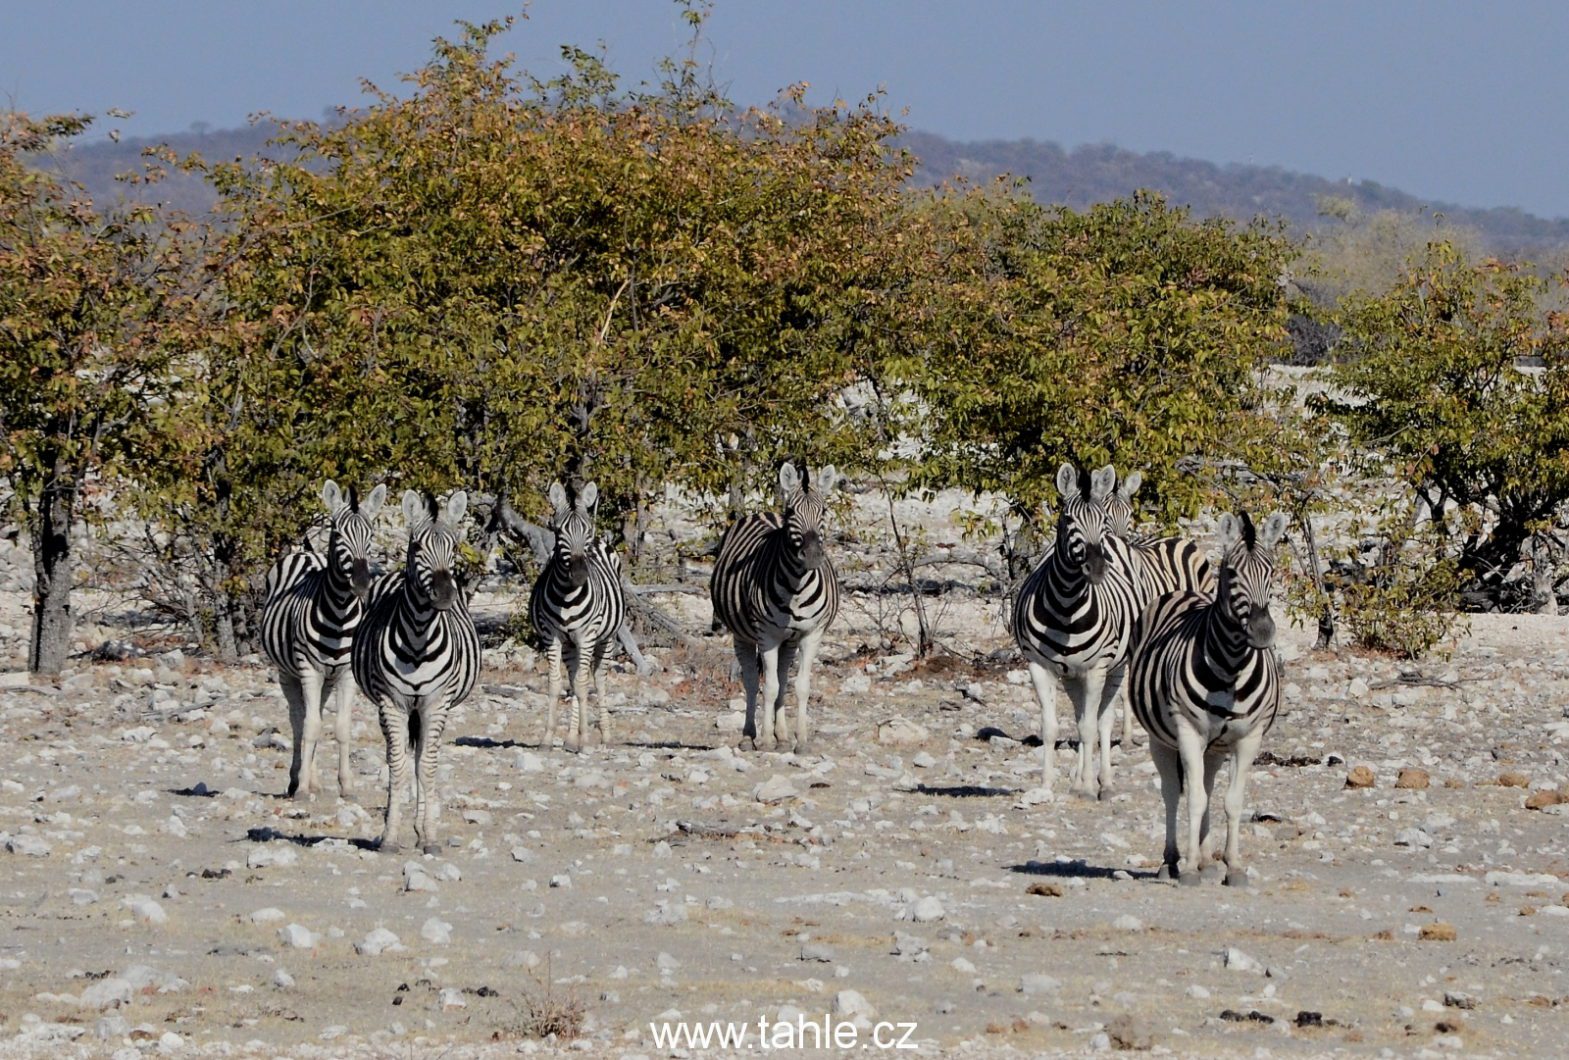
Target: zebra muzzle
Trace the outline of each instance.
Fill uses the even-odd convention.
[[[431,586],[431,604],[438,610],[444,611],[450,609],[456,601],[456,585],[454,577],[450,571],[438,571],[433,576]]]
[[[353,595],[358,599],[363,600],[370,590],[372,582],[367,560],[360,558],[354,560],[351,567],[350,586]]]
[[[1258,608],[1253,610],[1247,623],[1247,638],[1250,646],[1260,650],[1269,648],[1273,642],[1275,634],[1275,625],[1269,611],[1265,608]]]

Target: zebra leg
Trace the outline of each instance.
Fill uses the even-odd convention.
[[[287,796],[291,798],[309,796],[309,772],[302,770],[306,711],[304,690],[298,678],[280,672],[279,683],[288,708],[292,742],[292,753]],[[305,790],[300,790],[303,779]]]
[[[795,735],[792,731],[786,704],[786,700],[790,671],[799,653],[797,645],[787,642],[780,645],[777,658],[777,693],[771,702],[772,717],[778,749],[782,751],[794,749]]]
[[[1121,740],[1121,745],[1125,753],[1133,747],[1135,735],[1135,720],[1131,703],[1131,697],[1124,693],[1121,700],[1122,731]]]
[[[591,670],[594,693],[598,706],[598,742],[602,745],[608,745],[610,739],[609,726],[609,709],[605,698],[604,685],[604,676],[605,660],[611,641],[607,639],[602,639],[595,643],[592,657]]]
[[[1112,785],[1111,738],[1117,717],[1115,702],[1126,675],[1126,667],[1122,666],[1106,674],[1098,704],[1098,717],[1100,765],[1098,797],[1103,800],[1109,796]]]
[[[416,838],[424,854],[439,854],[440,847],[437,841],[435,824],[436,806],[436,774],[438,769],[442,734],[450,707],[443,701],[425,706],[419,711],[420,728],[416,746],[415,781],[415,813],[414,818]]]
[[[305,708],[302,740],[301,763],[302,776],[301,787],[303,794],[313,797],[321,786],[316,766],[316,759],[321,733],[325,675],[310,669],[301,680]]]
[[[759,655],[757,647],[736,637],[734,641],[734,650],[746,699],[746,712],[739,748],[747,750],[758,750],[757,708],[759,689]]]
[[[1238,741],[1231,755],[1231,774],[1225,801],[1227,817],[1227,832],[1225,850],[1226,874],[1223,882],[1228,886],[1246,887],[1248,883],[1246,870],[1240,861],[1239,840],[1247,780],[1264,735],[1262,726]]]
[[[1187,778],[1188,814],[1188,846],[1191,871],[1180,878],[1184,884],[1195,885],[1202,881],[1200,875],[1205,865],[1202,841],[1202,824],[1208,813],[1208,791],[1204,782],[1205,768],[1203,738],[1193,726],[1179,717],[1174,726],[1177,736],[1183,776]]]
[[[1215,867],[1214,846],[1212,834],[1213,800],[1214,787],[1219,768],[1225,756],[1210,750],[1205,755],[1204,764],[1203,787],[1206,797],[1206,811],[1200,824],[1199,841],[1202,857],[1202,864],[1207,868]]]
[[[1182,762],[1178,751],[1159,742],[1152,736],[1150,742],[1152,755],[1159,779],[1164,808],[1165,838],[1161,867],[1156,878],[1163,880],[1180,878],[1179,850],[1177,839],[1178,809],[1183,783]]]
[[[563,644],[568,682],[568,732],[564,746],[569,752],[580,753],[584,742],[584,715],[580,693],[586,694],[587,676],[587,658],[580,645],[569,636]]]
[[[1042,786],[1049,794],[1052,790],[1055,770],[1055,751],[1058,734],[1058,726],[1056,704],[1058,683],[1051,671],[1041,664],[1032,661],[1028,664],[1031,678],[1041,711],[1042,723]]]
[[[556,709],[561,690],[562,640],[557,637],[551,639],[548,646],[548,674],[547,717],[545,729],[541,742],[541,747],[548,750],[553,747],[556,721]]]
[[[1093,670],[1079,676],[1064,677],[1064,688],[1074,707],[1076,726],[1079,737],[1074,780],[1071,790],[1074,794],[1089,798],[1096,798],[1098,794],[1096,771],[1096,749],[1099,736],[1098,711],[1104,679],[1104,672]]]
[[[773,750],[776,745],[776,721],[782,684],[779,672],[780,644],[759,650],[762,684],[761,700],[763,716],[758,727],[758,750]]]
[[[818,630],[808,635],[801,643],[795,686],[797,709],[795,752],[799,754],[808,753],[810,745],[810,731],[808,721],[808,710],[811,686],[811,673],[822,638],[822,631]]]
[[[409,779],[409,716],[405,711],[386,702],[378,703],[380,724],[385,738],[388,766],[388,796],[384,827],[378,846],[382,852],[397,852],[399,848],[397,838],[401,823],[401,800]]]
[[[352,710],[354,683],[351,676],[345,668],[339,675],[335,692],[335,732],[338,749],[338,767],[340,798],[351,798],[354,782],[350,759],[352,732]]]

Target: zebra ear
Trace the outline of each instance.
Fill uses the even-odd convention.
[[[425,531],[430,525],[431,517],[423,499],[417,491],[410,489],[403,494],[401,505],[403,514],[411,535],[417,535]]]
[[[1090,499],[1097,503],[1103,502],[1115,491],[1116,481],[1116,473],[1113,465],[1108,464],[1092,473]]]
[[[451,494],[447,500],[441,521],[447,529],[456,531],[466,511],[467,503],[467,495],[465,490],[458,490]]]
[[[787,461],[781,465],[778,478],[780,489],[786,497],[798,491],[801,485],[799,473],[793,464]]]
[[[385,483],[377,485],[359,507],[359,511],[367,521],[374,519],[383,506],[387,492]]]
[[[324,482],[321,494],[322,501],[331,515],[336,516],[347,504],[342,491],[335,481],[329,479]]]
[[[547,496],[555,512],[559,515],[564,515],[568,507],[566,490],[561,482],[557,481],[552,483],[547,492]]]
[[[1079,476],[1071,463],[1065,463],[1060,466],[1056,476],[1056,485],[1060,496],[1064,501],[1080,496]]]
[[[817,470],[812,479],[814,486],[818,493],[826,498],[839,484],[843,480],[834,465],[825,465]]]
[[[1243,529],[1241,521],[1235,516],[1230,513],[1223,513],[1220,517],[1218,530],[1223,554],[1229,552],[1233,547],[1241,542],[1243,537]]]
[[[1142,474],[1138,471],[1133,471],[1127,475],[1117,489],[1118,495],[1124,500],[1130,502],[1142,483]]]
[[[1269,515],[1260,529],[1258,538],[1260,546],[1265,549],[1272,549],[1282,537],[1287,527],[1288,520],[1286,515],[1280,511]]]
[[[585,514],[593,512],[599,498],[597,483],[589,482],[583,486],[577,497],[577,509]]]

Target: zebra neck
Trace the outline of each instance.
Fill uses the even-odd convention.
[[[350,577],[343,574],[333,559],[333,549],[330,543],[326,557],[323,583],[324,599],[334,614],[346,614],[357,607],[357,602],[354,597]]]
[[[1245,627],[1217,604],[1211,604],[1207,610],[1204,633],[1200,643],[1209,669],[1216,675],[1229,680],[1235,680],[1255,650],[1248,644]]]
[[[793,591],[797,591],[819,577],[827,562],[812,566],[806,565],[787,548],[781,548],[778,555],[778,561],[775,568],[777,582],[788,587]]]
[[[1051,586],[1053,598],[1066,603],[1079,601],[1091,594],[1091,584],[1083,568],[1074,565],[1065,558],[1063,549],[1058,548],[1047,558],[1046,582]]]
[[[438,624],[441,614],[433,605],[431,601],[420,593],[412,578],[405,576],[400,610],[401,614],[400,625],[410,634],[412,640],[423,643],[430,633]]]

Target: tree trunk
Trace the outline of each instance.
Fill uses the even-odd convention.
[[[1536,614],[1556,615],[1560,613],[1554,588],[1557,570],[1551,545],[1542,535],[1536,535],[1531,540],[1529,551],[1532,564],[1533,580],[1532,600]]]
[[[217,588],[214,594],[214,620],[215,650],[219,662],[230,664],[236,663],[239,658],[239,650],[235,627],[236,600],[230,583],[233,569],[231,560],[234,550],[226,535],[221,535],[215,551],[214,578]],[[222,504],[227,507],[226,499]]]
[[[48,675],[59,675],[69,652],[72,621],[70,601],[74,572],[71,531],[74,520],[74,484],[46,486],[40,497],[32,529],[32,546],[35,568],[34,612],[28,662],[30,672]],[[59,483],[62,476],[57,468],[54,482]]]

